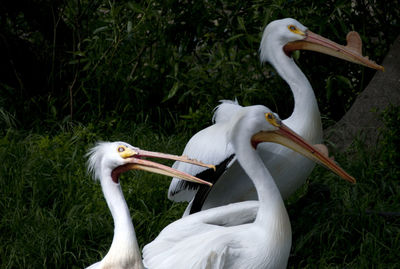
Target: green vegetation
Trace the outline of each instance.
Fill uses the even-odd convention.
[[[155,132],[144,125],[130,124],[110,132],[106,127],[96,128],[92,125],[86,126],[79,125],[65,127],[59,130],[59,134],[50,136],[7,129],[0,141],[0,154],[2,162],[0,166],[0,213],[2,217],[0,224],[0,268],[81,268],[101,259],[107,252],[113,236],[113,223],[99,184],[90,179],[85,170],[85,151],[99,139],[128,141],[142,148],[175,153],[180,153],[190,134],[173,136]],[[321,167],[316,169],[306,185],[288,201],[288,209],[292,223],[293,237],[291,256],[289,260],[290,268],[340,267],[359,268],[396,268],[400,255],[400,208],[399,161],[400,157],[399,128],[400,107],[395,107],[383,114],[386,127],[376,148],[369,149],[360,142],[353,145],[354,153],[351,157],[344,155],[336,156],[339,163],[359,180],[356,185],[351,185]],[[186,204],[172,204],[166,197],[169,182],[167,178],[140,172],[132,172],[122,176],[121,183],[131,211],[140,246],[152,240],[167,224],[180,217]]]
[[[106,253],[112,240],[113,224],[99,184],[90,179],[86,172],[84,153],[98,140],[122,140],[145,149],[179,154],[192,134],[210,123],[212,110],[219,100],[237,98],[242,105],[265,104],[285,118],[292,109],[288,88],[269,65],[260,65],[257,52],[263,28],[271,20],[286,17],[296,18],[311,30],[340,43],[344,43],[345,35],[350,30],[358,30],[363,40],[365,54],[380,63],[399,32],[400,7],[398,1],[321,1],[280,0],[258,1],[107,1],[67,0],[51,1],[19,1],[3,0],[0,5],[0,241],[0,268],[81,268],[101,259]],[[289,262],[290,268],[396,268],[400,257],[400,184],[400,126],[400,109],[394,106],[382,116],[386,126],[376,147],[368,148],[360,141],[355,141],[350,153],[334,156],[359,182],[353,187],[322,168],[316,169],[306,185],[288,201],[288,210],[292,221],[293,245]],[[317,95],[325,127],[339,119],[350,106],[357,95],[370,81],[375,71],[325,56],[302,52],[295,57],[301,68],[310,79]],[[121,183],[131,211],[140,246],[152,240],[161,229],[181,215],[186,205],[171,203],[166,197],[169,179],[136,171],[122,176]]]
[[[113,235],[113,222],[99,184],[90,179],[86,172],[84,153],[97,140],[103,139],[103,129],[96,129],[92,126],[75,126],[62,130],[58,135],[50,136],[21,132],[9,128],[0,142],[0,154],[2,162],[0,168],[1,179],[0,184],[0,210],[2,218],[0,224],[1,237],[0,250],[0,268],[69,268],[75,266],[81,268],[94,262],[107,252]],[[170,181],[166,178],[144,173],[125,174],[121,179],[127,202],[132,206],[132,215],[141,245],[149,241],[157,235],[162,228],[180,216],[184,205],[172,205],[165,196]],[[170,136],[153,132],[143,126],[132,126],[122,131],[111,133],[107,140],[124,140],[143,148],[169,152],[178,154],[187,138]]]
[[[0,55],[3,60],[0,71],[0,106],[16,118],[19,127],[41,130],[52,130],[55,122],[76,120],[83,123],[124,119],[137,122],[151,122],[173,132],[177,126],[194,132],[210,123],[210,113],[220,99],[232,99],[236,97],[244,105],[263,103],[284,117],[288,116],[293,106],[287,86],[269,65],[260,65],[257,52],[263,29],[267,23],[275,19],[290,17],[296,18],[314,32],[344,44],[347,32],[354,30],[359,32],[363,41],[364,53],[380,63],[399,32],[400,5],[397,0],[381,1],[370,0],[360,1],[291,0],[245,1],[183,1],[179,0],[157,1],[150,0],[132,1],[105,1],[71,0],[23,2],[17,5],[14,1],[6,0],[0,5],[1,25]],[[312,82],[324,117],[334,121],[340,119],[360,91],[365,88],[375,71],[327,56],[306,52],[297,55],[299,65]]]
[[[298,194],[300,198],[289,202],[288,208],[292,223],[293,231],[293,243],[291,255],[289,262],[293,268],[397,268],[400,254],[397,250],[400,249],[400,187],[399,183],[400,175],[399,159],[400,155],[400,128],[398,124],[400,113],[400,107],[390,107],[383,115],[385,129],[381,130],[381,139],[376,147],[369,148],[360,141],[355,141],[350,151],[355,152],[351,155],[335,156],[336,160],[349,172],[357,178],[357,184],[352,186],[320,167],[314,170],[308,184]]]

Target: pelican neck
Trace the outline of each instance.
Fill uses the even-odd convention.
[[[240,139],[245,130],[241,130],[236,134],[237,139],[233,139],[233,143],[238,161],[248,176],[253,182],[258,196],[259,204],[259,208],[255,222],[262,223],[272,223],[284,221],[289,221],[282,197],[281,196],[278,188],[270,173],[264,164],[257,152],[247,143],[243,142],[247,140],[246,138]]]
[[[109,251],[106,255],[123,255],[126,253],[133,256],[133,260],[138,263],[142,262],[140,251],[128,206],[124,197],[120,184],[113,181],[111,175],[111,171],[107,171],[101,181],[102,189],[114,221],[114,234],[112,243]]]
[[[290,117],[285,120],[285,123],[306,139],[314,143],[319,143],[322,138],[322,125],[317,102],[314,92],[310,83],[304,74],[291,57],[288,57],[281,49],[270,57],[270,62],[280,75],[288,84],[293,94],[294,100],[294,108]],[[318,133],[310,133],[309,130],[318,130]]]

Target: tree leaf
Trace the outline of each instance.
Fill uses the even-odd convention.
[[[168,96],[163,99],[162,102],[165,102],[173,97],[174,97],[177,92],[179,88],[179,82],[177,82],[179,81],[175,82],[173,86],[170,90]]]

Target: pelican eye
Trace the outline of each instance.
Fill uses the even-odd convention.
[[[280,122],[281,121],[277,119],[273,114],[274,113],[269,112],[271,113],[265,113],[265,117],[267,121],[271,124],[276,127],[280,127],[281,126]]]
[[[302,35],[300,36],[305,36],[305,33],[299,29],[294,25],[290,25],[289,24],[288,29],[295,34]]]
[[[118,153],[122,158],[127,159],[125,158],[130,158],[136,155],[138,155],[138,152],[130,148],[123,145],[119,145],[117,149]]]

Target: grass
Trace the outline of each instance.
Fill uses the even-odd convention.
[[[181,150],[176,141],[183,143],[184,139],[152,133],[141,125],[123,134],[112,134],[108,137],[100,137],[92,127],[76,126],[70,130],[62,130],[59,134],[51,136],[26,133],[9,129],[0,141],[0,154],[2,162],[0,166],[0,212],[2,217],[0,224],[1,237],[0,250],[0,268],[82,268],[100,259],[107,251],[111,242],[113,233],[113,223],[98,183],[90,179],[86,172],[84,153],[96,140],[119,140],[115,136],[143,148],[176,153]],[[141,245],[153,238],[166,224],[179,217],[184,205],[171,205],[166,196],[169,179],[145,173],[126,174],[121,180],[127,201],[132,207],[132,217],[139,235]]]
[[[320,167],[314,170],[308,184],[299,191],[300,198],[290,200],[288,208],[293,230],[293,242],[291,256],[289,263],[291,268],[339,268],[398,268],[400,241],[400,171],[399,167],[400,147],[399,139],[400,129],[397,124],[400,113],[400,108],[393,107],[386,112],[383,118],[386,124],[386,129],[382,131],[381,139],[378,145],[369,147],[357,139],[349,150],[352,154],[344,154],[335,156],[337,161],[348,171],[357,178],[357,184],[352,185],[340,180],[333,174]]]
[[[123,140],[141,148],[179,154],[188,138],[188,134],[171,136],[143,125],[123,125],[116,123],[83,126],[78,124],[58,127],[50,134],[39,134],[17,130],[10,126],[2,131],[3,135],[0,139],[0,232],[0,268],[82,268],[101,259],[107,252],[113,236],[113,224],[99,184],[90,179],[86,173],[84,153],[97,140]],[[396,268],[400,257],[400,216],[400,194],[399,143],[400,128],[397,123],[400,116],[400,108],[393,108],[383,117],[387,127],[382,134],[380,142],[376,147],[369,148],[360,141],[353,143],[352,155],[344,154],[335,156],[339,163],[359,180],[356,185],[351,185],[322,168],[315,169],[307,184],[286,203],[292,223],[293,239],[289,268]],[[121,178],[123,191],[130,207],[140,246],[152,240],[167,224],[180,217],[186,205],[170,203],[165,196],[170,181],[165,177],[139,172],[130,172]]]

